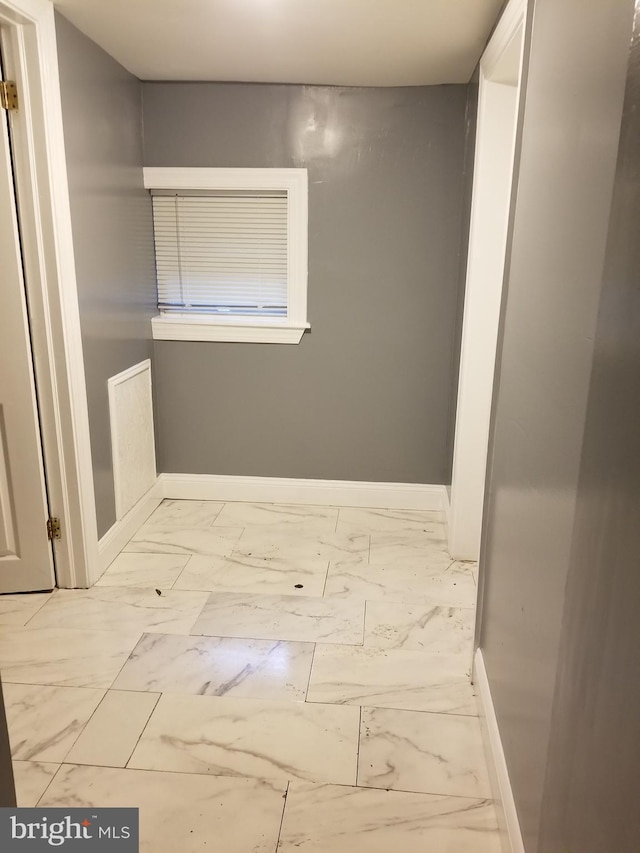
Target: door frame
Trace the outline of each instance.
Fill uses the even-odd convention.
[[[491,408],[507,240],[510,202],[514,178],[516,132],[522,92],[524,31],[528,0],[510,0],[504,11],[480,60],[476,143],[470,225],[454,446],[448,546],[453,559],[479,560]],[[494,152],[492,147],[498,126],[501,135],[505,118],[514,125],[511,141],[511,160],[508,164],[509,186],[504,195],[495,195],[495,176],[504,168],[503,151]],[[500,262],[496,245],[487,248],[486,235],[481,233],[487,222],[487,209],[495,219],[495,226],[500,228],[500,239],[505,238]],[[511,66],[519,44],[518,79],[515,87],[504,75],[504,64]],[[501,262],[500,272],[495,268]]]
[[[21,122],[13,127],[12,137],[20,208],[21,230],[25,237],[24,259],[32,327],[32,343],[38,391],[44,459],[51,515],[61,518],[62,538],[55,542],[56,579],[59,587],[88,587],[99,573],[97,529],[87,401],[64,141],[53,4],[46,0],[0,0],[0,25],[7,30],[9,64],[17,79]]]

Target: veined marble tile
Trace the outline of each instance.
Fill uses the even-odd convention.
[[[353,532],[357,531],[365,533],[410,531],[430,531],[444,538],[444,513],[436,511],[416,511],[397,509],[356,508],[340,508],[337,528],[337,532]]]
[[[13,769],[17,802],[18,807],[23,808],[35,807],[61,765],[57,763],[47,763],[32,761],[13,761]]]
[[[159,698],[159,694],[110,690],[106,694],[100,704],[66,757],[66,763],[124,767],[129,759],[148,720]]]
[[[273,853],[276,846],[283,808],[286,784],[275,785],[252,779],[240,779],[71,765],[64,765],[40,802],[41,807],[138,807],[140,811],[140,853],[201,853],[206,850],[235,853]]]
[[[430,529],[425,532],[419,531],[409,531],[372,533],[369,563],[374,564],[385,564],[429,567],[431,569],[445,569],[452,563],[452,559],[448,552],[444,525],[430,525]]]
[[[189,555],[131,553],[120,553],[95,585],[101,586],[136,587],[140,588],[149,587],[163,589],[171,588],[190,559]]]
[[[120,690],[139,690],[221,696],[247,697],[301,701],[305,699],[314,648],[313,644],[268,640],[234,639],[215,637],[189,637],[155,634],[148,634],[143,637],[112,686]]]
[[[336,598],[350,598],[360,600],[377,600],[388,602],[424,603],[457,607],[475,607],[477,589],[469,572],[459,570],[455,563],[444,569],[402,564],[372,565],[335,562],[330,563],[325,588],[325,597]]]
[[[245,527],[263,526],[283,528],[296,527],[303,527],[310,530],[319,530],[334,533],[338,516],[338,509],[334,507],[279,504],[228,502],[220,513],[214,522],[214,526]]]
[[[364,606],[359,602],[298,596],[258,595],[239,593],[214,593],[210,597],[192,630],[193,634],[227,637],[244,637],[262,639],[280,639],[307,642],[321,642],[348,644],[363,644]]]
[[[129,763],[133,768],[247,777],[282,782],[292,779],[354,784],[355,777],[360,709],[287,702],[163,694]]]
[[[97,689],[4,683],[3,687],[12,755],[16,759],[49,762],[62,762],[103,697],[104,690]]]
[[[370,648],[317,644],[306,702],[364,705],[390,708],[476,715],[477,708],[468,674],[469,661],[458,656],[430,655],[420,651]]]
[[[50,592],[43,593],[13,594],[0,595],[0,625],[23,626],[31,619],[49,598],[53,594]]]
[[[53,627],[59,625],[67,625],[82,629],[96,628],[119,631],[158,631],[164,633],[188,633],[208,598],[206,592],[197,592],[168,590],[159,595],[155,589],[148,589],[109,587],[94,587],[87,590],[59,590],[32,620],[29,626],[38,627]]]
[[[130,653],[140,638],[140,632],[92,630],[80,630],[65,628],[36,628],[26,627],[0,631],[0,669],[5,680],[11,682],[37,684],[52,684],[66,686],[109,687]]]
[[[489,798],[491,794],[479,719],[474,717],[372,708],[363,708],[358,771],[358,782],[360,786],[459,796]]]
[[[127,552],[159,553],[172,554],[197,554],[207,556],[229,556],[242,532],[242,528],[226,528],[222,527],[198,528],[177,528],[169,530],[148,530],[143,527],[130,541],[123,550]]]
[[[303,558],[323,558],[327,560],[340,560],[344,562],[368,562],[370,536],[368,534],[354,533],[335,533],[300,529],[292,525],[293,529],[271,528],[267,527],[246,529],[234,547],[233,556],[276,557],[291,561]]]
[[[434,654],[462,655],[471,656],[475,618],[474,608],[457,608],[438,605],[425,605],[371,601],[366,603],[365,618],[365,646],[380,648],[396,648],[421,650]]]
[[[451,569],[460,572],[468,574],[472,576],[475,584],[477,587],[478,575],[478,563],[473,561],[456,561],[452,564]]]
[[[167,531],[182,528],[210,527],[224,507],[224,502],[214,501],[183,500],[165,499],[147,520],[139,532],[162,531]]]
[[[501,853],[495,810],[492,803],[486,800],[437,796],[332,785],[292,782],[289,788],[278,849],[279,853],[386,853]]]
[[[226,592],[230,591],[256,593],[322,596],[328,567],[328,560],[323,557],[302,558],[290,560],[277,557],[243,556],[237,554],[227,558],[206,557],[196,556],[192,557],[175,584],[175,589],[207,590],[213,592]]]

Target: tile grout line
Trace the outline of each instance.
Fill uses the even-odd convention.
[[[131,751],[123,768],[123,769],[127,769],[130,761],[133,756],[152,717],[163,694],[161,691],[157,696],[156,700],[142,728],[134,746]]]
[[[328,573],[331,566],[331,560],[327,560],[327,567],[325,572],[325,576],[322,593],[321,598],[325,599],[325,595],[328,578]]]
[[[308,704],[308,695],[309,693],[312,674],[315,657],[316,650],[318,643],[314,641],[310,668],[309,670],[309,674],[305,696],[304,700],[304,704]]]
[[[360,754],[360,749],[362,734],[362,704],[359,707],[359,718],[358,741],[357,747],[356,766],[356,772],[355,787],[357,788],[359,785]]]
[[[37,609],[26,621],[22,626],[14,626],[25,628],[29,626],[29,624],[40,612],[53,598],[59,589],[56,586],[51,592],[47,600],[43,601],[41,605]]]
[[[57,769],[46,786],[44,790],[36,802],[34,807],[38,808],[40,803],[45,796],[48,790],[51,786],[64,766],[64,762],[60,762]],[[20,804],[18,804],[18,808],[20,808]],[[45,763],[44,761],[40,763]]]
[[[285,792],[283,798],[284,802],[283,803],[282,813],[278,833],[274,850],[274,853],[277,853],[280,843],[286,808],[288,800],[289,792],[290,780],[288,780]]]
[[[77,742],[77,741],[84,732],[87,727],[104,701],[110,688],[105,688],[102,697],[85,723],[80,730],[77,736],[64,755],[61,764],[65,762],[67,757]]]
[[[221,502],[221,505],[212,521],[211,522],[209,526],[209,528],[213,528],[215,525],[221,513],[226,506],[228,502]],[[224,525],[219,525],[222,526]]]
[[[191,561],[193,554],[189,554],[188,558],[186,562],[175,579],[173,583],[168,589],[175,590],[175,585],[178,581]],[[180,591],[179,589],[175,591]]]

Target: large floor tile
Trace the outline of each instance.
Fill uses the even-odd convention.
[[[289,560],[277,557],[243,556],[237,554],[224,558],[195,556],[191,558],[175,584],[175,589],[205,590],[212,592],[242,592],[267,594],[323,596],[328,564],[328,560],[322,557],[312,557]]]
[[[32,761],[13,761],[13,769],[17,803],[19,808],[30,808],[35,807],[61,765],[57,763],[47,763]]]
[[[243,527],[254,527],[263,526],[283,528],[297,528],[302,526],[306,529],[322,530],[328,532],[334,532],[338,516],[338,509],[334,507],[279,504],[230,502],[226,504],[214,522],[214,526]]]
[[[242,532],[243,528],[178,528],[157,530],[143,528],[129,541],[125,548],[124,552],[133,552],[199,555],[210,556],[229,556]]]
[[[140,638],[140,632],[123,631],[79,630],[64,628],[34,628],[28,627],[0,631],[0,670],[6,681],[21,683],[95,687],[109,687]]]
[[[285,784],[275,785],[251,779],[216,778],[198,775],[152,772],[68,765],[61,768],[41,802],[41,807],[136,807],[140,809],[140,852],[145,853],[200,853],[207,850],[228,853],[273,853],[276,846],[284,802]]]
[[[173,585],[190,559],[188,555],[133,553],[121,553],[113,562],[97,583],[96,586],[107,586],[170,589]]]
[[[438,531],[441,536],[444,523],[444,513],[436,511],[417,511],[397,509],[357,508],[341,508],[339,514],[337,532],[360,532],[369,533],[411,531],[424,532],[428,530]]]
[[[393,853],[501,853],[495,810],[491,802],[484,800],[406,793],[349,787],[294,782],[290,785],[278,849],[279,853]]]
[[[491,793],[486,764],[479,719],[474,717],[372,708],[362,708],[362,734],[360,744],[358,770],[358,782],[360,786],[469,797],[490,797]]]
[[[351,646],[322,645],[316,647],[307,697],[307,702],[365,705],[380,707],[475,715],[478,711],[466,668],[466,664],[459,656],[429,655],[421,651],[405,650],[389,650]]]
[[[437,605],[427,605],[369,601],[366,606],[365,617],[365,646],[381,648],[395,648],[423,650],[432,654],[462,654],[471,657],[475,617],[474,608],[456,608]]]
[[[163,694],[129,763],[134,768],[248,777],[283,782],[293,779],[351,784],[355,781],[360,709],[287,702]]]
[[[381,564],[420,566],[441,569],[446,568],[452,563],[452,559],[448,552],[444,525],[431,525],[424,531],[377,532],[371,534],[371,544],[369,561],[372,565]]]
[[[109,690],[105,696],[65,759],[66,763],[124,767],[129,759],[150,716],[159,698],[159,694]]]
[[[421,602],[457,607],[475,607],[477,590],[470,572],[459,569],[455,563],[444,567],[429,568],[425,566],[406,565],[402,563],[383,565],[374,565],[337,562],[330,564],[325,585],[325,597],[412,603]]]
[[[280,639],[296,641],[353,644],[363,644],[364,606],[359,602],[297,596],[257,595],[229,593],[214,593],[210,597],[192,630],[193,634],[264,639]]]
[[[321,557],[330,560],[348,562],[363,562],[368,560],[370,539],[369,534],[353,533],[334,533],[295,528],[290,529],[264,527],[247,528],[234,546],[233,555],[268,557],[277,557],[292,561],[299,559]]]
[[[30,627],[52,627],[63,624],[82,629],[96,628],[117,631],[157,631],[165,633],[189,633],[207,599],[206,592],[175,591],[171,590],[163,591],[159,594],[152,588],[93,587],[87,590],[58,590],[31,621]]]
[[[104,696],[104,690],[97,689],[4,683],[3,687],[12,755],[15,760],[32,760],[46,762],[62,762]]]
[[[116,689],[182,693],[304,701],[308,683],[314,646],[308,643],[211,637],[189,637],[155,634],[144,635],[114,683]]]
[[[181,528],[189,528],[210,527],[224,507],[224,502],[213,501],[181,500],[168,499],[163,501],[147,520],[139,532],[166,531]]]
[[[9,594],[0,595],[0,626],[13,626],[20,627],[25,625],[38,611],[46,602],[53,593],[47,592],[45,593]]]

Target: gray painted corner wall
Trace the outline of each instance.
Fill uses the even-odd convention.
[[[498,353],[481,566],[483,594],[480,640],[527,852],[549,853],[538,840],[564,600],[571,545],[595,333],[621,115],[632,0],[608,0],[588,5],[579,1],[535,0],[530,11],[527,41],[529,53],[516,195],[512,215],[500,344]]]
[[[145,166],[306,167],[309,171],[309,318],[312,328],[298,346],[155,341],[154,358],[160,469],[169,472],[437,483],[450,481],[450,396],[455,379],[456,310],[459,296],[466,86],[384,89],[353,89],[307,86],[197,83],[145,83],[143,87]]]
[[[141,83],[58,13],[56,21],[65,145],[87,390],[99,536],[103,535],[116,520],[107,392],[107,379],[151,355],[150,318],[155,312],[155,277],[150,199],[142,183],[142,123]]]
[[[546,853],[561,853],[568,850],[583,853],[637,853],[640,837],[640,812],[637,807],[640,758],[640,570],[640,454],[637,449],[640,418],[640,198],[640,20],[636,17],[631,53],[599,317],[595,339],[594,358],[569,573],[567,583],[541,829],[540,849]]]

